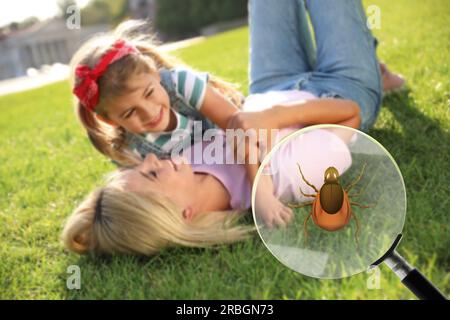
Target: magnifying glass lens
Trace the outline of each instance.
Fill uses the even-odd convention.
[[[322,125],[304,128],[293,133],[282,139],[265,157],[258,172],[252,192],[252,207],[259,234],[269,251],[282,263],[293,270],[310,277],[333,279],[347,277],[364,271],[388,250],[403,228],[406,211],[406,194],[403,179],[399,169],[393,158],[381,144],[367,134],[347,127],[334,125]],[[267,227],[268,216],[279,214],[267,210],[274,201],[279,201],[284,209],[288,208],[292,210],[292,219],[284,226]],[[265,191],[267,179],[271,179],[274,190],[274,199],[268,197]],[[278,217],[285,218],[285,213],[280,212]]]

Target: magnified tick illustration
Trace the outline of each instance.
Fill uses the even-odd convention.
[[[292,270],[306,276],[322,279],[340,279],[364,272],[383,263],[396,274],[404,285],[420,299],[445,300],[447,296],[441,292],[416,268],[408,263],[397,251],[405,221],[407,203],[406,188],[401,171],[395,160],[383,145],[365,133],[347,126],[326,124],[305,127],[291,133],[285,137],[265,156],[257,173],[252,191],[252,212],[258,232],[265,246],[276,259]],[[292,221],[281,228],[267,228],[262,217],[265,208],[256,204],[264,204],[266,194],[257,190],[266,187],[265,183],[267,174],[274,183],[274,194],[284,205],[293,209],[302,207]]]
[[[363,209],[372,207],[375,205],[363,205],[351,200],[351,197],[358,197],[360,193],[350,195],[349,191],[359,182],[363,175],[366,165],[364,164],[358,177],[354,180],[345,188],[341,186],[339,179],[339,171],[334,167],[328,167],[324,173],[324,183],[319,191],[314,185],[307,181],[302,172],[300,165],[297,163],[303,181],[315,191],[315,194],[305,194],[299,186],[301,194],[306,197],[314,198],[314,200],[299,204],[295,204],[291,203],[287,204],[290,208],[299,208],[308,206],[312,206],[310,214],[305,219],[303,224],[305,237],[305,242],[307,244],[308,234],[307,224],[311,216],[316,225],[321,228],[328,231],[336,231],[345,227],[350,222],[351,218],[354,218],[356,225],[355,239],[357,243],[360,229],[359,221],[352,208],[353,205]]]

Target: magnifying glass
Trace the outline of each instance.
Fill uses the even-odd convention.
[[[253,214],[258,232],[265,245],[275,258],[292,270],[311,277],[326,279],[337,279],[352,276],[384,262],[398,275],[403,283],[420,299],[446,299],[444,295],[424,276],[401,257],[395,249],[400,241],[405,219],[407,205],[405,187],[402,175],[394,159],[382,145],[365,133],[348,127],[336,125],[315,125],[294,132],[281,139],[264,158],[258,171],[252,191],[252,202]],[[283,227],[267,228],[261,217],[267,216],[264,211],[265,196],[263,179],[272,179],[275,198],[280,202],[293,210],[293,219]]]

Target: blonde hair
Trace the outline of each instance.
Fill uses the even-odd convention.
[[[217,245],[230,243],[246,239],[256,230],[254,226],[237,223],[243,216],[243,212],[235,211],[222,211],[198,213],[190,220],[186,220],[182,214],[182,209],[169,199],[156,193],[141,194],[125,190],[124,186],[118,183],[121,172],[117,171],[113,174],[110,182],[107,186],[94,190],[75,210],[68,219],[64,227],[61,237],[62,241],[66,248],[80,254],[89,253],[104,253],[109,254],[118,253],[148,255],[153,255],[165,248],[181,246],[194,247],[209,247]]]
[[[96,108],[96,113],[108,119],[107,109],[108,101],[127,92],[126,80],[130,74],[144,72],[156,71],[164,68],[168,69],[178,66],[185,65],[180,61],[159,52],[154,37],[144,31],[148,23],[144,21],[130,20],[122,23],[112,32],[95,36],[82,45],[74,55],[70,63],[71,67],[71,83],[73,88],[81,81],[75,77],[75,70],[78,65],[87,65],[93,69],[101,58],[117,39],[126,40],[137,48],[140,54],[126,56],[110,65],[98,82],[99,92],[99,102]],[[75,104],[76,113],[81,123],[86,130],[89,138],[96,149],[108,157],[126,166],[131,166],[139,163],[139,158],[126,147],[125,140],[126,129],[119,127],[115,127],[97,119],[94,114],[83,107],[77,100]],[[243,97],[236,88],[236,87],[211,75],[209,82],[211,86],[226,97],[240,109],[242,105]]]

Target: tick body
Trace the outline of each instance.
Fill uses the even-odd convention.
[[[333,167],[330,167],[326,169],[324,176],[324,184],[321,188],[319,192],[320,197],[320,206],[326,213],[331,214],[335,214],[343,209],[344,199],[344,191],[338,180],[339,176],[337,169]]]
[[[322,205],[321,192],[315,197],[317,198],[313,201],[312,208],[313,214],[311,214],[313,220],[316,225],[328,231],[335,231],[340,229],[346,226],[350,221],[352,213],[347,194],[343,192],[342,205],[336,212],[332,213],[327,212]]]
[[[300,187],[300,193],[306,197],[314,198],[314,200],[301,204],[287,204],[292,208],[298,208],[308,206],[312,207],[309,215],[305,218],[304,223],[305,243],[308,236],[307,224],[310,217],[318,227],[328,231],[336,231],[345,227],[350,222],[351,218],[355,218],[356,227],[355,238],[357,242],[360,228],[358,220],[352,209],[352,205],[362,208],[370,208],[371,206],[364,206],[358,203],[350,201],[349,192],[359,181],[363,175],[366,164],[363,165],[361,172],[357,178],[345,188],[342,187],[339,180],[339,171],[334,167],[328,167],[324,173],[324,183],[320,190],[306,180],[302,173],[300,165],[298,164],[300,173],[304,182],[314,190],[315,194],[305,194]]]

